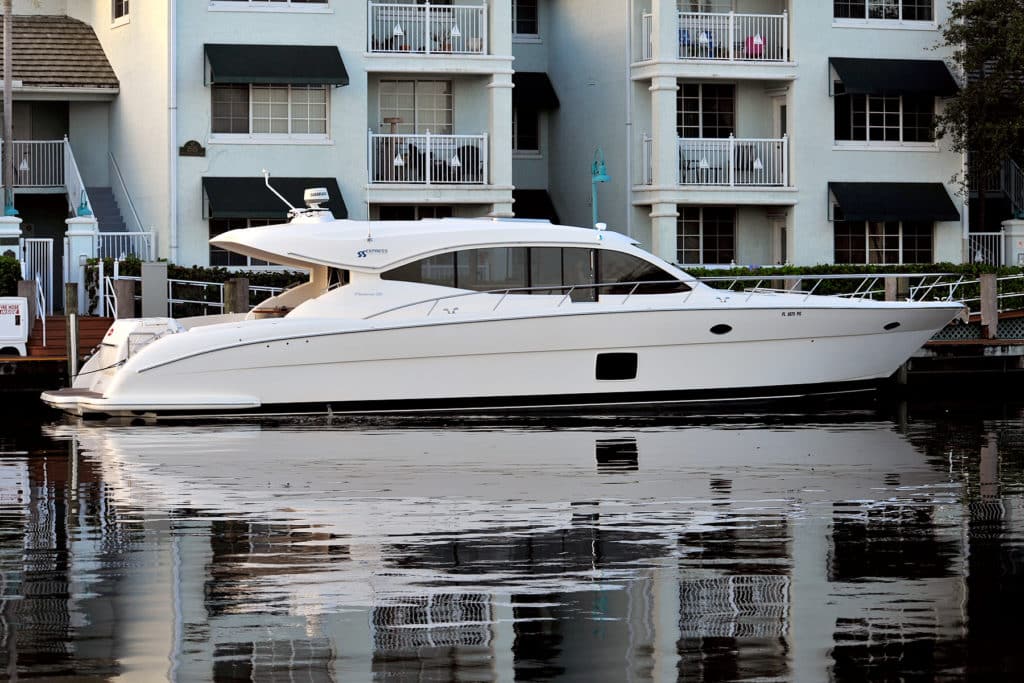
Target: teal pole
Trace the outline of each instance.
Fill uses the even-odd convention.
[[[607,172],[603,151],[599,147],[595,149],[594,158],[592,165],[592,227],[596,226],[598,222],[598,210],[597,199],[598,195],[597,188],[597,184],[607,182],[611,179]]]

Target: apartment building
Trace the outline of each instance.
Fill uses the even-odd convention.
[[[635,237],[661,257],[684,265],[956,262],[975,257],[964,204],[953,178],[963,167],[961,156],[933,137],[931,123],[958,85],[938,44],[947,6],[938,0],[366,0],[221,0],[149,2],[118,0],[15,0],[15,141],[45,141],[74,157],[51,165],[67,177],[26,182],[33,170],[14,179],[23,228],[53,241],[50,259],[70,275],[75,265],[62,254],[62,215],[93,212],[99,223],[101,254],[142,253],[181,263],[252,267],[262,263],[208,247],[208,238],[225,230],[282,220],[286,206],[263,186],[262,168],[291,203],[299,205],[303,186],[326,186],[336,215],[376,219],[493,215],[544,218],[585,226],[596,220]],[[47,18],[81,33],[80,57],[52,67],[68,76],[47,91],[19,53],[39,60],[24,26]],[[16,155],[31,169],[46,169],[41,148]],[[83,72],[101,80],[72,80]]]
[[[91,38],[116,87],[104,92],[103,108],[90,110],[90,120],[72,114],[68,138],[85,186],[112,197],[96,213],[112,205],[119,231],[152,235],[153,255],[181,264],[256,266],[263,264],[208,247],[208,238],[225,230],[283,220],[288,208],[265,187],[261,169],[268,169],[272,183],[293,205],[301,205],[304,186],[327,186],[335,216],[378,219],[447,216],[512,216],[511,142],[512,106],[511,6],[507,0],[422,1],[416,0],[229,0],[130,2],[126,0],[15,0],[16,17],[47,15],[95,33]],[[29,95],[15,81],[15,102]]]
[[[546,67],[561,103],[546,125],[549,188],[563,221],[587,225],[592,219],[592,167],[596,150],[603,152],[609,179],[596,184],[599,220],[642,241],[665,259],[686,265],[959,262],[965,257],[966,209],[953,176],[962,169],[962,157],[932,135],[932,121],[958,85],[947,63],[949,52],[937,48],[948,7],[940,0],[518,0],[514,5],[536,7],[541,41],[548,46]],[[517,69],[520,54],[533,47],[513,38]],[[516,154],[515,179],[523,166]]]

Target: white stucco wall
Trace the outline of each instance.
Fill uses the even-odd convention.
[[[550,27],[549,74],[560,99],[558,115],[549,125],[551,140],[550,189],[563,223],[588,226],[592,221],[591,198],[591,167],[597,147],[603,150],[611,181],[598,186],[598,219],[614,230],[625,232],[631,195],[627,179],[631,162],[627,153],[626,92],[631,85],[628,76],[629,55],[626,49],[627,4],[617,0],[562,0],[551,5]]]
[[[107,155],[110,144],[110,114],[111,104],[107,102],[70,102],[69,107],[69,127],[68,138],[83,180],[87,187],[111,187],[109,164]]]
[[[109,106],[109,151],[116,160],[131,200],[139,214],[143,229],[156,231],[160,255],[166,257],[169,238],[169,125],[167,80],[168,58],[167,2],[132,2],[128,22],[115,25],[111,19],[111,3],[107,0],[77,0],[68,4],[68,15],[92,25],[120,82],[120,93]],[[126,196],[117,179],[113,176],[108,179],[130,230],[134,227]]]
[[[938,30],[915,30],[871,27],[855,28],[833,26],[832,3],[802,3],[793,13],[793,43],[795,59],[799,62],[799,77],[790,85],[789,128],[793,142],[792,177],[799,190],[799,201],[791,212],[790,234],[791,260],[801,264],[827,263],[833,260],[833,233],[828,218],[828,181],[893,182],[943,182],[955,203],[962,204],[950,179],[960,168],[960,156],[949,151],[948,143],[943,140],[928,150],[903,150],[888,148],[841,149],[834,143],[834,100],[829,95],[828,57],[853,57],[879,59],[942,59],[946,52],[934,49],[940,38]],[[951,260],[960,261],[959,244],[961,227],[959,223],[937,223],[934,258],[940,260],[955,255]],[[946,3],[936,0],[935,9],[939,25],[948,15]]]

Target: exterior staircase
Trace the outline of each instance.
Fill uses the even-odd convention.
[[[42,322],[37,319],[27,344],[27,354],[29,358],[67,358],[67,319],[63,316],[46,316],[46,347],[42,343]],[[79,354],[86,357],[93,348],[100,343],[115,319],[107,317],[83,316],[78,318],[79,330]]]
[[[113,193],[112,188],[108,187],[86,187],[93,213],[97,220],[99,232],[127,232],[126,224]]]

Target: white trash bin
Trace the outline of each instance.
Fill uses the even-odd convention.
[[[32,328],[32,322],[29,318],[29,311],[28,300],[23,297],[0,297],[0,352],[13,348],[22,356],[27,355],[26,345]]]

